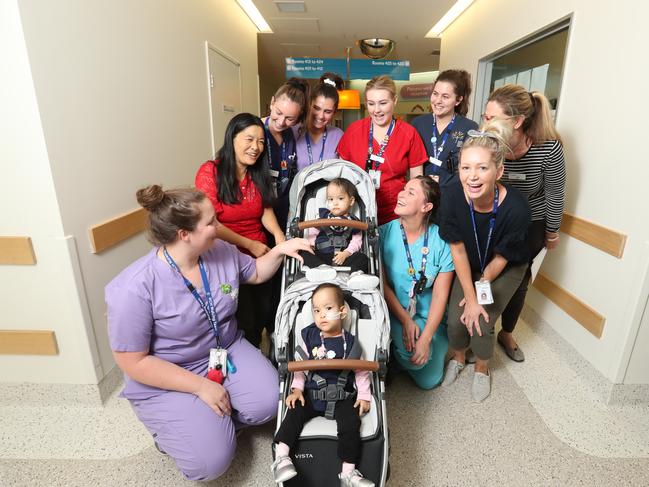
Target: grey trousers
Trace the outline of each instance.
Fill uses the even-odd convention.
[[[479,319],[482,336],[474,332],[473,337],[470,336],[466,327],[460,320],[464,308],[459,306],[459,302],[465,297],[459,278],[455,278],[450,297],[448,312],[448,330],[449,346],[454,350],[465,350],[470,346],[474,354],[478,359],[487,360],[492,357],[494,345],[494,327],[496,322],[520,285],[525,275],[528,263],[507,268],[490,284],[494,300],[493,304],[483,306],[490,318],[488,324],[481,315]],[[479,273],[475,273],[472,277],[474,282],[480,278]]]

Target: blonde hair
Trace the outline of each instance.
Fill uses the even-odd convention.
[[[481,126],[479,131],[470,130],[461,148],[460,156],[466,149],[478,147],[486,149],[490,152],[492,161],[498,167],[502,166],[506,155],[510,150],[508,143],[512,135],[512,130],[511,125],[506,123],[504,120],[493,119],[490,121],[486,122]]]
[[[366,85],[365,90],[365,94],[372,89],[376,90],[380,90],[380,89],[388,91],[391,95],[392,99],[396,97],[396,84],[389,76],[385,75],[373,77]]]
[[[556,140],[561,142],[561,138],[555,127],[551,114],[550,104],[545,96],[539,92],[529,92],[520,85],[511,84],[508,84],[496,89],[489,95],[488,102],[492,101],[498,103],[505,114],[511,117],[523,116],[524,118],[522,129],[527,136],[532,139],[533,144],[540,143],[549,140]]]

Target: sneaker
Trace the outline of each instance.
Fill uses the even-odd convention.
[[[375,483],[368,479],[365,479],[360,472],[356,469],[355,469],[343,476],[343,473],[339,474],[340,483],[341,487],[374,487]]]
[[[326,265],[320,265],[319,267],[313,268],[308,269],[305,274],[306,279],[311,282],[324,282],[331,281],[335,279],[337,274],[335,269],[333,267]]]
[[[281,483],[286,481],[296,476],[297,472],[289,456],[278,456],[272,464],[271,469],[276,483]]]
[[[351,274],[347,282],[348,287],[353,290],[369,290],[377,288],[379,285],[379,279],[376,275],[366,274],[361,271],[358,271]]]
[[[458,376],[460,372],[464,369],[465,365],[460,363],[453,359],[451,359],[447,365],[446,371],[442,385],[445,386],[449,386],[454,383]]]
[[[490,374],[485,374],[478,372],[474,372],[474,378],[472,388],[472,395],[473,399],[477,402],[481,402],[485,399],[490,395]]]

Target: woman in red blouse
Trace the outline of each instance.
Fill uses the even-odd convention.
[[[217,154],[216,160],[204,162],[196,173],[195,186],[207,195],[214,207],[219,225],[217,229],[217,237],[236,246],[243,252],[255,257],[260,257],[269,251],[267,234],[273,235],[276,243],[284,242],[285,237],[278,224],[272,208],[273,200],[272,184],[267,165],[262,163],[265,150],[265,136],[263,123],[258,117],[248,113],[241,113],[232,118],[226,129],[223,146]],[[260,285],[244,285],[239,289],[237,318],[249,341],[259,348],[263,327],[272,332],[274,321],[271,296],[271,281]]]
[[[370,117],[351,123],[339,143],[337,150],[340,157],[356,164],[369,172],[375,184],[378,210],[378,223],[381,225],[398,218],[394,213],[398,193],[404,188],[407,176],[411,178],[423,174],[423,165],[428,157],[421,139],[413,127],[405,122],[392,118],[397,99],[395,82],[387,76],[378,76],[368,82],[365,91],[366,106]]]

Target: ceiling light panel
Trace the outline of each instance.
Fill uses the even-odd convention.
[[[275,0],[274,2],[280,12],[285,13],[302,13],[306,12],[306,7],[304,1],[296,0],[293,1],[289,0],[284,1],[282,0]]]

